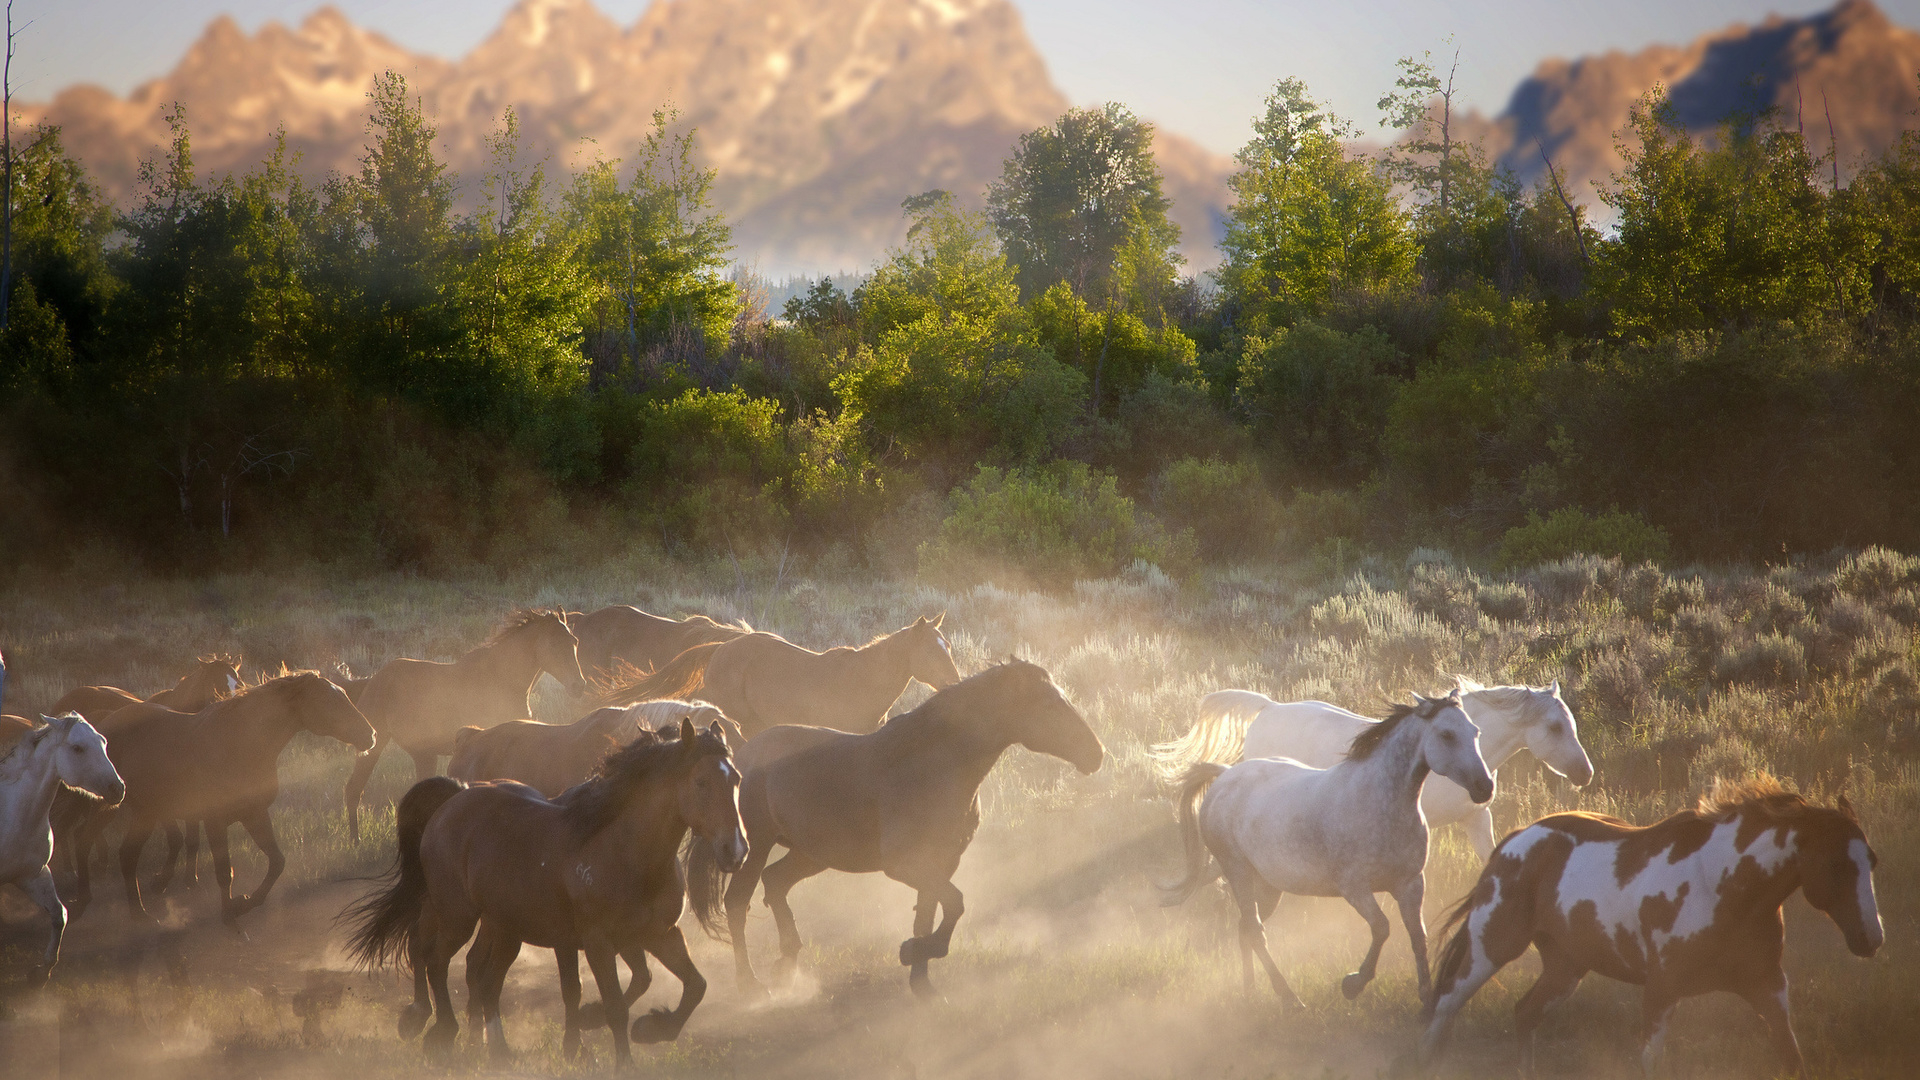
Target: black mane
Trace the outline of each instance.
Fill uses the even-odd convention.
[[[585,840],[610,825],[641,791],[704,756],[715,755],[730,757],[730,750],[723,741],[706,732],[696,734],[697,754],[685,755],[680,739],[639,739],[606,757],[589,780],[569,790],[563,798],[562,816],[577,838]]]
[[[1354,737],[1349,746],[1347,758],[1353,761],[1365,760],[1384,743],[1408,716],[1418,716],[1423,719],[1431,719],[1437,710],[1435,706],[1450,704],[1458,707],[1458,691],[1445,697],[1425,699],[1394,705],[1385,718],[1369,726]]]

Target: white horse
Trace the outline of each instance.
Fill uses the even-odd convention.
[[[53,844],[49,814],[56,790],[63,784],[87,792],[115,805],[125,796],[125,785],[106,754],[106,740],[84,719],[72,713],[45,722],[22,735],[0,761],[0,884],[16,884],[48,913],[52,927],[42,962],[29,977],[29,986],[44,984],[56,963],[67,919],[48,866]]]
[[[677,732],[683,719],[690,719],[702,730],[717,720],[727,729],[729,740],[744,739],[735,723],[710,702],[698,700],[660,699],[623,706],[607,706],[588,714],[599,718],[597,728],[623,746],[632,742],[642,730]]]
[[[1280,702],[1248,690],[1221,690],[1203,697],[1199,717],[1186,736],[1151,748],[1163,776],[1171,780],[1184,774],[1191,765],[1204,761],[1225,763],[1252,758],[1287,757],[1317,768],[1329,768],[1341,760],[1355,737],[1376,721],[1322,701]],[[1581,788],[1591,781],[1595,771],[1579,739],[1575,719],[1562,697],[1557,679],[1548,687],[1510,686],[1488,687],[1456,675],[1456,689],[1464,709],[1481,730],[1481,751],[1489,769],[1496,770],[1523,748],[1529,750],[1549,768]],[[1436,775],[1425,785],[1420,804],[1430,828],[1460,822],[1483,863],[1495,845],[1491,810],[1454,782]]]
[[[1410,939],[1422,1002],[1429,997],[1430,982],[1422,906],[1429,830],[1419,808],[1420,789],[1430,770],[1461,784],[1479,804],[1491,799],[1495,785],[1478,748],[1479,733],[1455,691],[1442,698],[1416,697],[1354,738],[1343,761],[1324,771],[1288,759],[1252,758],[1230,767],[1214,762],[1195,762],[1182,780],[1177,804],[1188,873],[1163,901],[1171,907],[1223,872],[1240,911],[1240,939],[1244,980],[1251,991],[1253,955],[1258,956],[1284,1005],[1303,1008],[1268,952],[1263,926],[1283,894],[1342,897],[1369,922],[1372,944],[1359,969],[1344,978],[1341,990],[1350,1001],[1370,982],[1391,926],[1373,894],[1386,891],[1394,897]]]

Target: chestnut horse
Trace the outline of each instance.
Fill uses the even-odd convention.
[[[555,949],[559,958],[571,1056],[578,1049],[579,981],[570,955],[583,950],[599,988],[618,1066],[631,1064],[626,998],[619,985],[615,957],[625,958],[641,984],[648,952],[684,983],[678,1007],[641,1017],[633,1024],[632,1041],[672,1041],[706,992],[677,923],[686,909],[688,887],[678,855],[690,829],[723,870],[736,868],[747,852],[738,807],[739,778],[719,723],[702,732],[683,720],[677,742],[642,738],[604,761],[596,777],[555,804],[518,782],[468,784],[439,776],[414,784],[397,809],[398,852],[387,885],[341,914],[352,928],[348,952],[370,967],[405,957],[413,971],[416,997],[398,1021],[400,1036],[409,1040],[436,1016],[424,1042],[430,1054],[445,1054],[457,1031],[447,980],[450,958],[479,931],[468,957],[468,981],[478,994],[489,1046],[496,1060],[508,1055],[498,1005],[505,977],[523,942]],[[712,883],[696,892],[696,907],[704,922],[716,917]]]
[[[447,776],[469,782],[510,779],[525,783],[550,799],[588,778],[603,758],[643,733],[651,734],[658,722],[668,723],[675,731],[683,718],[703,727],[713,722],[732,725],[717,709],[703,702],[662,701],[628,707],[600,709],[568,725],[551,725],[532,720],[513,720],[490,728],[464,727],[455,735],[455,750],[448,764]]]
[[[127,795],[116,812],[95,815],[76,833],[76,862],[79,874],[74,911],[76,918],[90,902],[89,852],[108,820],[118,818],[125,826],[118,857],[130,911],[136,918],[153,919],[142,903],[137,868],[141,851],[159,823],[175,819],[204,824],[221,893],[222,920],[229,924],[261,904],[286,864],[274,832],[269,811],[278,794],[278,757],[298,731],[310,731],[365,749],[373,744],[373,730],[341,689],[315,672],[302,671],[269,680],[190,714],[147,703],[118,710],[105,721],[110,757],[126,781]],[[234,823],[243,827],[269,861],[264,878],[253,893],[234,899],[227,832]],[[153,885],[163,890],[178,851],[168,851],[168,863]]]
[[[118,709],[143,702],[162,705],[183,712],[196,712],[215,701],[240,689],[239,659],[227,656],[201,656],[194,670],[179,679],[173,687],[158,692],[144,699],[117,687],[101,685],[79,686],[58,699],[49,711],[56,715],[68,712],[78,713],[91,721],[99,721]]]
[[[437,773],[439,756],[453,753],[455,733],[465,726],[486,727],[531,715],[531,688],[544,671],[573,693],[582,693],[586,686],[578,661],[578,642],[561,611],[541,609],[518,611],[484,643],[452,663],[399,658],[380,668],[353,699],[375,729],[376,741],[356,762],[344,792],[350,840],[357,843],[359,801],[381,754],[389,743],[397,743],[413,760],[416,781]]]
[[[585,614],[569,614],[569,622],[579,640],[580,667],[589,678],[608,680],[627,667],[646,672],[660,668],[684,651],[700,645],[728,640],[751,631],[748,627],[717,622],[701,614],[678,620],[656,616],[629,605],[613,605]]]
[[[1650,1076],[1659,1059],[1669,1019],[1678,999],[1720,990],[1739,994],[1759,1013],[1788,1072],[1799,1076],[1803,1064],[1789,1018],[1781,905],[1797,890],[1836,923],[1854,955],[1870,958],[1885,940],[1871,877],[1877,859],[1844,796],[1836,808],[1817,806],[1764,777],[1743,783],[1720,782],[1698,806],[1643,828],[1591,813],[1566,813],[1548,816],[1504,838],[1475,885],[1447,920],[1459,929],[1441,951],[1420,1056],[1430,1062],[1444,1044],[1455,1016],[1480,987],[1532,945],[1540,952],[1542,975],[1514,1007],[1522,1076],[1534,1075],[1534,1034],[1546,1009],[1568,998],[1589,970],[1643,987],[1643,1070]]]
[[[10,748],[0,752],[0,884],[16,884],[48,913],[51,932],[40,963],[29,975],[28,985],[33,988],[45,983],[57,961],[67,918],[48,867],[54,845],[48,818],[55,794],[64,785],[82,789],[112,804],[124,797],[125,785],[107,756],[105,741],[84,718],[71,713],[19,730],[26,721],[8,716],[3,725],[12,737]]]
[[[747,768],[740,801],[751,851],[724,896],[740,984],[763,993],[750,964],[745,934],[747,912],[755,886],[765,877],[765,900],[779,928],[781,958],[775,969],[777,982],[790,979],[802,946],[786,895],[797,882],[831,868],[850,873],[880,872],[918,891],[913,934],[899,949],[915,994],[931,996],[927,962],[945,956],[964,901],[951,879],[979,823],[978,788],[1005,751],[1015,744],[1060,758],[1085,774],[1098,770],[1104,758],[1103,744],[1042,668],[1016,659],[988,669],[945,689],[869,734],[854,734],[823,728],[773,728],[747,746],[781,747],[779,756],[763,750]],[[698,844],[689,851],[689,874],[698,880],[712,854]],[[770,867],[767,860],[777,844],[789,851]]]
[[[913,624],[863,645],[812,652],[772,633],[756,632],[686,650],[658,671],[610,689],[600,703],[612,705],[652,699],[686,697],[696,691],[737,723],[748,738],[776,725],[816,726],[856,732],[872,731],[885,719],[887,710],[915,678],[938,690],[954,685],[960,678],[939,618],[918,618]]]

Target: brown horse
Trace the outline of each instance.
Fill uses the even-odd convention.
[[[749,960],[745,935],[746,915],[755,885],[764,875],[766,900],[779,928],[781,955],[775,977],[783,982],[792,975],[801,943],[786,897],[795,883],[829,868],[851,873],[882,872],[918,891],[913,934],[899,949],[914,992],[929,997],[928,961],[944,957],[964,901],[951,880],[980,820],[977,790],[1001,755],[1014,744],[1065,760],[1084,774],[1098,770],[1105,754],[1101,742],[1040,666],[1016,660],[994,666],[932,696],[927,702],[870,733],[857,735],[826,729],[773,728],[759,738],[784,751],[757,753],[742,786],[741,807],[751,851],[724,896],[741,985],[760,990]],[[697,844],[690,853],[689,874],[698,879],[710,854]],[[766,866],[775,845],[790,849],[779,862]],[[938,929],[933,928],[936,908],[943,913]]]
[[[571,692],[580,694],[586,687],[578,662],[578,643],[562,612],[542,609],[517,611],[488,641],[451,663],[397,658],[376,671],[354,700],[377,731],[373,748],[358,759],[344,789],[350,839],[357,842],[359,800],[387,744],[396,743],[412,757],[416,781],[437,773],[439,756],[453,753],[455,733],[466,725],[486,727],[531,715],[531,689],[543,672],[551,675]]]
[[[588,778],[604,757],[643,734],[651,735],[655,729],[677,731],[681,720],[691,720],[697,727],[720,721],[738,739],[738,729],[716,709],[705,702],[666,701],[600,709],[568,725],[550,725],[531,720],[515,720],[486,729],[470,726],[455,733],[455,748],[446,775],[469,782],[512,779],[534,788],[550,799]]]
[[[1546,1009],[1568,998],[1588,971],[1643,986],[1643,1071],[1652,1076],[1676,1001],[1721,989],[1741,995],[1760,1014],[1788,1071],[1798,1076],[1803,1064],[1789,1018],[1781,905],[1797,890],[1837,924],[1853,954],[1870,958],[1885,940],[1871,877],[1876,858],[1844,796],[1836,809],[1817,806],[1764,777],[1741,784],[1720,783],[1698,807],[1641,829],[1599,814],[1567,813],[1546,817],[1507,836],[1496,849],[1475,886],[1447,920],[1457,931],[1441,952],[1420,1055],[1430,1062],[1443,1045],[1455,1016],[1480,987],[1532,945],[1539,950],[1543,974],[1514,1007],[1522,1076],[1534,1074],[1533,1036]]]
[[[285,859],[273,831],[270,809],[278,794],[278,756],[298,731],[310,731],[365,749],[373,744],[374,731],[343,691],[315,672],[294,672],[264,682],[190,714],[147,703],[119,710],[106,720],[109,756],[126,782],[127,795],[115,813],[93,815],[76,834],[78,893],[73,908],[76,918],[90,902],[90,850],[109,819],[122,820],[126,832],[118,853],[129,908],[134,917],[152,919],[142,904],[137,868],[141,851],[158,824],[174,819],[204,824],[221,892],[222,920],[230,924],[260,904],[284,869]],[[229,826],[242,826],[269,861],[264,878],[253,894],[234,899],[228,841]],[[153,887],[164,889],[176,850]]]
[[[620,704],[651,699],[687,697],[696,691],[737,723],[748,738],[776,725],[817,726],[857,732],[872,731],[885,719],[887,710],[915,678],[938,690],[954,685],[960,678],[939,618],[921,617],[907,627],[863,645],[812,652],[771,633],[757,632],[687,650],[658,671],[608,691],[602,704]]]
[[[716,622],[701,614],[678,620],[656,616],[629,605],[613,605],[582,615],[569,615],[569,622],[578,637],[581,669],[591,678],[606,680],[628,667],[647,672],[659,668],[689,648],[732,639],[750,631],[748,627]]]
[[[58,699],[49,711],[54,716],[73,711],[96,723],[117,710],[141,702],[163,705],[181,712],[196,712],[224,696],[236,692],[241,686],[238,658],[215,655],[200,657],[194,670],[179,679],[173,687],[162,690],[144,699],[118,687],[99,685],[77,687]]]
[[[678,855],[690,828],[723,868],[737,867],[747,851],[738,808],[739,781],[722,728],[716,723],[703,733],[684,720],[677,741],[640,740],[605,760],[595,779],[569,793],[563,803],[548,802],[527,786],[510,782],[467,785],[450,778],[431,778],[414,785],[398,804],[398,855],[388,885],[342,914],[353,927],[348,951],[369,966],[405,957],[414,973],[416,998],[399,1020],[401,1038],[411,1038],[435,1015],[425,1047],[444,1054],[458,1030],[446,981],[450,959],[479,930],[468,960],[469,982],[478,992],[489,1044],[496,1059],[507,1055],[498,1003],[507,970],[524,943],[553,948],[559,956],[571,1054],[578,1050],[579,983],[568,954],[584,950],[600,991],[618,1065],[631,1064],[625,998],[618,981],[615,957],[624,957],[640,983],[649,952],[683,982],[682,998],[672,1013],[657,1011],[634,1021],[633,1041],[671,1041],[706,992],[677,924],[686,907],[688,889]],[[705,921],[717,917],[712,886],[696,890],[697,910]]]

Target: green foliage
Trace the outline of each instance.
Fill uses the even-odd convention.
[[[1138,391],[1151,374],[1176,382],[1198,377],[1197,346],[1177,327],[1163,324],[1155,330],[1134,313],[1108,305],[1104,310],[1094,311],[1062,281],[1034,299],[1029,308],[1038,339],[1063,363],[1086,376],[1098,407],[1110,401],[1115,403]]]
[[[713,549],[779,535],[788,523],[781,489],[796,467],[781,424],[778,402],[749,397],[738,389],[718,392],[694,389],[668,401],[650,403],[643,409],[640,435],[629,460],[633,480],[626,495],[628,508],[659,531],[669,548],[681,544]]]
[[[1237,398],[1260,440],[1293,477],[1316,484],[1353,483],[1366,479],[1377,465],[1382,434],[1400,386],[1401,359],[1384,335],[1370,326],[1348,335],[1310,321],[1247,340],[1240,363]]]
[[[1043,468],[1006,470],[983,465],[966,485],[954,491],[936,539],[919,548],[921,574],[939,580],[972,581],[1017,578],[1058,585],[1080,578],[1111,576],[1140,559],[1162,565],[1180,559],[1180,547],[1164,538],[1128,497],[1119,493],[1116,477],[1094,471],[1080,462],[1062,461]]]
[[[1665,531],[1650,524],[1635,514],[1613,510],[1591,516],[1577,508],[1562,508],[1544,517],[1530,512],[1526,524],[1508,531],[1500,543],[1497,564],[1509,567],[1534,566],[1577,554],[1605,555],[1631,561],[1665,559],[1671,544]]]
[[[1274,551],[1279,532],[1280,506],[1253,465],[1188,457],[1172,463],[1159,473],[1153,484],[1152,504],[1158,519],[1192,530],[1200,557],[1209,561],[1264,556]]]

